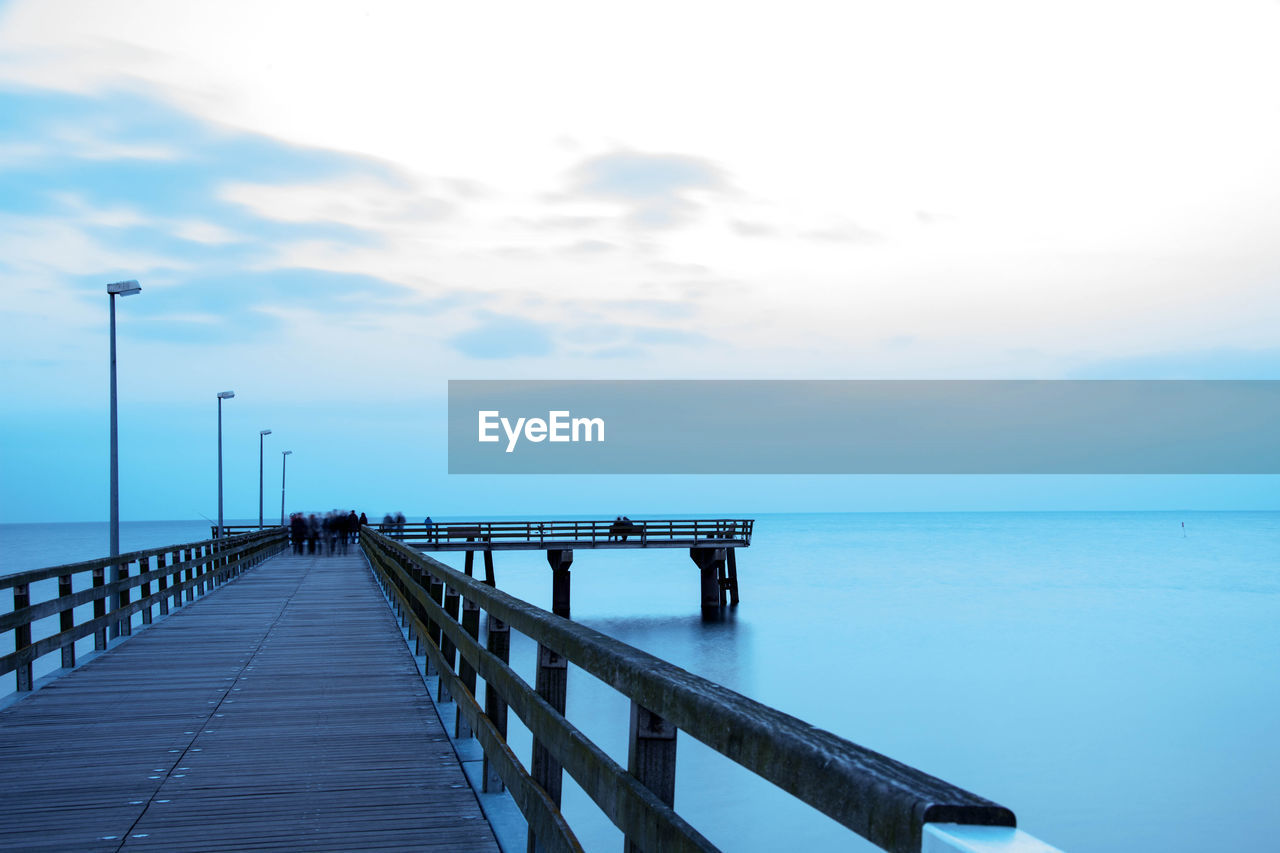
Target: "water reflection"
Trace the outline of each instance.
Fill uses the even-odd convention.
[[[680,616],[647,617],[643,616],[584,619],[580,623],[718,683],[740,686],[748,681],[751,668],[751,631],[748,623],[737,618],[736,610],[727,608],[712,619],[696,613]]]

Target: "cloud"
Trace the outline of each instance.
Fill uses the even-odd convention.
[[[605,253],[614,251],[619,247],[615,244],[607,241],[592,239],[586,239],[577,242],[566,247],[564,251],[570,254],[584,255]]]
[[[112,271],[140,273],[161,268],[181,268],[189,265],[185,261],[135,245],[122,245],[117,241],[99,238],[76,225],[53,217],[19,215],[0,213],[0,270],[6,270],[14,282],[29,275],[43,276],[103,274],[112,275]]]
[[[845,243],[867,245],[883,242],[883,236],[878,233],[854,224],[846,224],[832,227],[808,230],[801,232],[800,236],[813,241],[833,243]]]
[[[570,173],[571,192],[576,196],[621,202],[627,209],[627,223],[638,228],[667,228],[682,224],[694,216],[700,207],[695,198],[699,193],[723,193],[729,188],[723,170],[711,162],[702,158],[675,154],[650,154],[628,151],[619,151],[590,158],[578,164]]]
[[[549,326],[520,318],[500,315],[484,314],[477,325],[471,329],[448,339],[448,344],[460,353],[476,359],[499,359],[543,356],[551,354],[554,348]]]
[[[242,239],[224,227],[214,223],[195,220],[189,220],[176,223],[173,229],[173,233],[180,238],[188,241],[212,245],[221,245],[238,241]]]
[[[126,331],[122,331],[120,337],[190,345],[223,345],[258,340],[278,332],[283,324],[279,318],[260,311],[246,310],[231,314],[180,314],[135,318],[131,317]]]
[[[389,227],[417,226],[446,218],[454,211],[454,203],[427,194],[422,188],[411,183],[399,184],[368,175],[352,175],[317,183],[271,184],[230,183],[220,188],[219,198],[246,207],[259,216],[279,221],[296,223],[329,222],[364,230],[377,230]]]
[[[676,262],[659,260],[648,263],[649,267],[659,273],[669,273],[683,275],[697,275],[708,274],[713,270],[705,264]]]
[[[740,236],[749,237],[765,237],[776,236],[779,230],[774,226],[763,223],[738,220],[731,220],[729,224],[731,229]]]
[[[240,270],[224,274],[210,273],[188,274],[179,278],[159,281],[149,289],[144,281],[144,293],[131,302],[131,311],[141,316],[187,319],[202,317],[219,317],[229,324],[235,325],[249,312],[267,309],[285,314],[318,313],[339,316],[406,307],[414,301],[416,294],[408,288],[374,277],[304,269],[275,269],[267,271]]]
[[[579,230],[594,228],[607,223],[608,219],[602,216],[584,215],[553,215],[540,217],[517,217],[512,219],[513,224],[537,231]]]
[[[638,347],[663,346],[703,346],[709,342],[707,336],[699,332],[664,326],[646,326],[617,323],[599,322],[576,327],[569,336],[573,341],[588,344],[606,343],[611,345],[620,346],[628,345]]]

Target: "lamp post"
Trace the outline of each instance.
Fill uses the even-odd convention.
[[[225,391],[217,393],[218,405],[218,517],[217,538],[222,538],[224,533],[223,500],[222,436],[222,400],[235,397],[234,391]]]
[[[282,451],[282,485],[281,494],[281,526],[284,526],[285,520],[285,481],[287,456],[291,454],[292,450]]]
[[[135,279],[107,284],[109,304],[110,371],[109,412],[110,428],[109,545],[110,557],[116,557],[120,554],[119,535],[118,431],[117,412],[117,385],[115,315],[115,297],[132,295],[141,292],[141,287]],[[122,565],[112,562],[110,570],[110,580],[113,584],[122,580]],[[110,627],[110,637],[115,638],[121,634],[121,622],[113,620]]]
[[[116,337],[115,330],[115,297],[132,295],[141,292],[141,287],[135,279],[108,284],[110,327],[110,390],[109,394],[110,446],[109,543],[110,556],[114,557],[119,555],[118,455]],[[112,581],[118,580],[119,567],[112,565]]]
[[[260,430],[260,472],[259,495],[259,529],[263,528],[263,443],[265,436],[272,433],[271,429]]]

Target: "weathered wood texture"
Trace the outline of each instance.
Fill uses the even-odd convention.
[[[15,671],[18,692],[30,691],[35,660],[61,650],[63,667],[75,665],[75,641],[94,634],[96,650],[106,649],[108,633],[112,639],[130,635],[135,615],[144,626],[151,624],[155,607],[166,613],[171,595],[174,608],[180,605],[183,590],[190,602],[197,591],[202,594],[252,568],[285,547],[286,539],[279,530],[268,530],[226,539],[137,551],[111,557],[27,571],[0,577],[0,589],[13,589],[13,610],[0,614],[0,632],[14,631],[14,652],[0,657],[0,675]],[[58,597],[31,603],[30,583],[58,579]],[[36,620],[58,614],[59,632],[33,639],[31,627]],[[76,624],[75,607],[92,603],[93,618]],[[92,587],[73,593],[75,575],[92,576]],[[131,577],[128,565],[136,562],[140,570]],[[164,556],[171,551],[176,557],[170,565]],[[108,584],[105,579],[109,565],[113,579]],[[159,590],[152,593],[151,582],[159,583]],[[137,596],[130,592],[136,587],[141,591]]]
[[[186,607],[0,713],[0,850],[386,850],[496,851],[498,846],[447,740],[394,619],[358,551],[347,557],[280,556],[190,607]]]
[[[707,851],[716,849],[663,800],[668,793],[668,764],[674,765],[674,744],[635,744],[632,773],[621,767],[567,720],[543,683],[543,651],[574,664],[620,692],[650,715],[646,725],[658,735],[681,730],[892,853],[919,853],[923,826],[931,822],[1015,826],[1012,810],[759,703],[587,627],[539,609],[465,575],[401,543],[364,528],[360,542],[398,600],[419,603],[460,655],[524,722],[548,758],[567,771],[636,848],[653,851]],[[539,643],[539,683],[535,692],[507,664],[478,643],[420,585],[425,572],[509,627]],[[477,733],[493,732],[480,738],[510,788],[531,778],[542,799],[515,797],[542,846],[549,848],[552,837],[539,830],[540,814],[559,819],[553,781],[538,774],[537,750],[530,774],[506,766],[507,756],[495,753],[496,730],[455,672],[453,661],[428,643],[426,648]]]

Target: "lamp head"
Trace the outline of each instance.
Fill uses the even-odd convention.
[[[293,451],[289,450],[284,450],[286,451],[282,451],[282,455],[284,456],[291,455]]]
[[[272,434],[272,430],[268,429],[264,429],[266,430],[260,430],[260,436],[264,436]]]
[[[220,392],[216,395],[220,399],[229,399],[235,396],[235,391],[223,391],[225,392]]]
[[[130,280],[112,283],[107,284],[107,292],[110,294],[123,296],[132,295],[140,292],[141,288],[139,282],[135,280]]]

